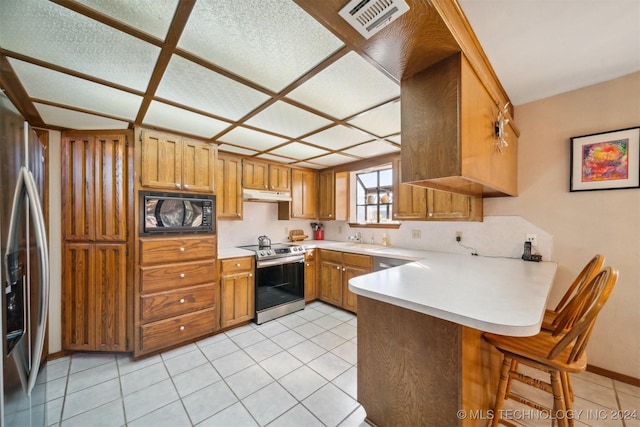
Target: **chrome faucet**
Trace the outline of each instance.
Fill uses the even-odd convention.
[[[355,235],[351,236],[348,237],[349,240],[359,243],[362,243],[363,238],[361,233],[359,232],[358,231]]]

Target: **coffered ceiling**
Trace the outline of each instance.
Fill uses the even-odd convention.
[[[32,124],[57,129],[119,129],[140,126],[178,133],[219,144],[220,150],[318,169],[401,151],[399,79],[459,50],[452,36],[440,37],[434,45],[432,31],[445,28],[428,1],[406,0],[410,7],[408,25],[393,23],[366,42],[336,14],[348,0],[0,0],[0,85]],[[608,7],[609,0],[563,1],[459,0],[505,89],[516,104],[604,80],[640,69],[637,19],[640,9],[638,0],[616,0],[619,7]],[[587,29],[592,35],[589,49],[576,50]],[[556,34],[560,26],[570,29]],[[535,25],[527,25],[529,19],[536,19]],[[531,52],[543,53],[532,59]]]

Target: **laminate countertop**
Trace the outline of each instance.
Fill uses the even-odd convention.
[[[422,259],[397,267],[349,279],[349,289],[356,294],[429,315],[483,331],[513,336],[530,336],[539,332],[548,296],[553,283],[557,267],[555,262],[529,262],[517,259],[495,258],[425,251]]]

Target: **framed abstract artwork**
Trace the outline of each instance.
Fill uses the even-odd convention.
[[[580,191],[635,188],[640,187],[640,126],[601,133],[574,137],[571,138],[571,158],[570,191]]]

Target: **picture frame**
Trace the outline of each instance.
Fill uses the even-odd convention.
[[[580,136],[571,137],[570,192],[583,191],[640,188],[640,126],[616,130]]]

